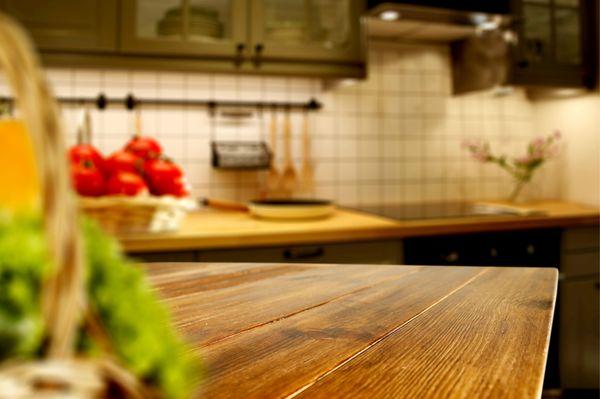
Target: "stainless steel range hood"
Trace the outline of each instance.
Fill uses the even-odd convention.
[[[448,43],[451,48],[453,71],[453,93],[457,94],[488,89],[506,85],[509,74],[511,51],[510,46],[515,37],[509,29],[511,17],[507,14],[489,12],[489,5],[495,2],[481,0],[470,2],[472,9],[443,8],[439,6],[434,7],[405,3],[412,1],[419,1],[429,4],[444,5],[456,7],[469,2],[456,2],[445,0],[408,0],[404,1],[369,1],[368,21],[369,37],[378,40],[404,40]]]
[[[470,37],[481,31],[495,29],[507,25],[511,19],[505,14],[490,13],[477,10],[465,10],[417,5],[396,1],[384,1],[377,4],[368,10],[368,22],[369,36],[381,39],[402,39],[441,42],[451,42]],[[453,2],[444,2],[450,5]]]

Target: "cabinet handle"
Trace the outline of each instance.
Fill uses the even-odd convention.
[[[259,67],[262,61],[262,54],[264,49],[264,45],[261,43],[259,43],[255,45],[255,50],[254,63],[255,67]]]
[[[451,252],[443,258],[446,262],[451,263],[458,261],[459,257],[459,256],[458,252],[454,251],[452,252]]]
[[[234,62],[237,67],[238,67],[242,64],[243,60],[243,55],[246,47],[244,43],[238,43],[236,47],[236,57]]]
[[[288,249],[284,250],[283,255],[286,260],[302,260],[315,258],[319,257],[323,255],[325,251],[323,247],[318,247],[313,250],[311,250],[301,251],[303,250],[295,251],[292,249]]]

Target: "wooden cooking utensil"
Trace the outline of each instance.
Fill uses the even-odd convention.
[[[303,156],[303,162],[301,172],[301,186],[303,191],[310,192],[314,190],[314,167],[311,155],[311,142],[309,130],[309,115],[308,110],[305,110],[303,116],[302,140]]]
[[[297,172],[296,172],[292,157],[292,138],[290,109],[287,109],[285,114],[283,131],[284,151],[284,164],[281,181],[281,190],[286,196],[290,196],[297,186]]]
[[[274,109],[271,114],[270,124],[269,129],[269,144],[271,152],[271,161],[269,170],[267,175],[266,190],[266,196],[270,196],[277,192],[280,182],[280,173],[277,167],[277,159],[276,155],[277,147],[277,116]]]
[[[135,112],[134,121],[134,132],[135,136],[141,136],[142,134],[142,130],[141,111],[139,107],[138,107]]]

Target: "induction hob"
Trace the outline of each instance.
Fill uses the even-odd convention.
[[[491,214],[482,210],[473,203],[456,201],[458,202],[442,202],[398,204],[373,205],[351,207],[360,211],[398,220],[438,219],[443,218],[451,218],[481,216],[491,216]]]

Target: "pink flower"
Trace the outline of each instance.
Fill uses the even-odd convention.
[[[489,145],[480,141],[470,140],[465,140],[462,144],[463,148],[467,149],[470,152],[472,157],[476,160],[483,163],[489,161],[491,156],[489,149]]]
[[[555,140],[557,140],[561,139],[562,135],[560,131],[559,130],[555,130],[552,136]]]
[[[546,139],[543,137],[537,137],[531,141],[530,145],[534,150],[539,150],[543,148],[543,147],[546,143]]]

